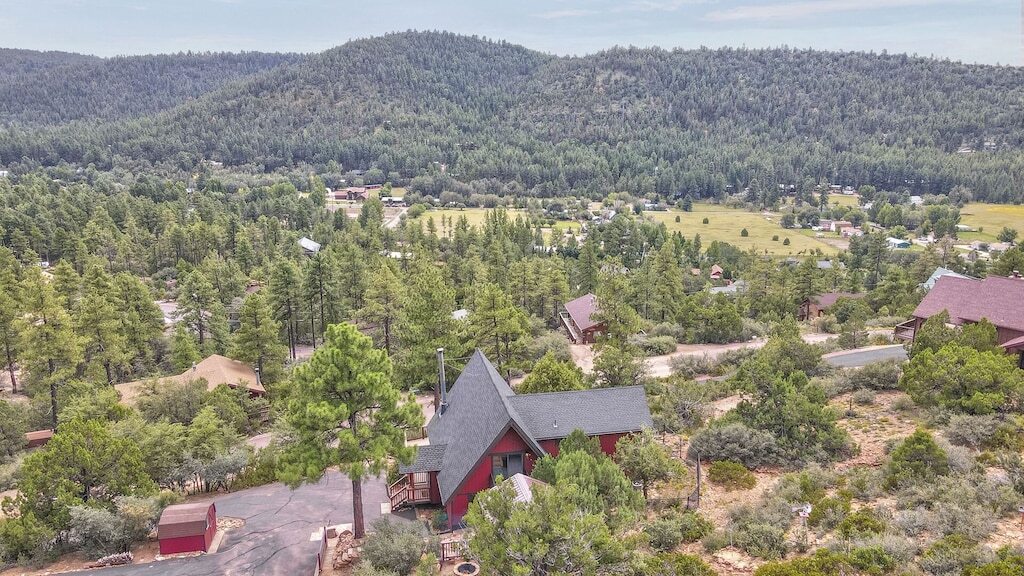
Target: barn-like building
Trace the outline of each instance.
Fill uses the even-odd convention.
[[[603,452],[612,454],[619,438],[653,425],[643,386],[517,395],[482,353],[477,349],[427,426],[429,444],[420,447],[412,464],[400,467],[402,478],[389,488],[392,509],[411,504],[444,505],[451,526],[459,525],[474,495],[493,486],[498,477],[510,478],[518,474],[530,474],[537,459],[545,455],[557,455],[559,442],[577,428],[589,436],[598,438]]]
[[[214,502],[193,503],[168,506],[163,512],[158,523],[158,537],[160,554],[164,555],[193,552],[205,552],[209,551],[217,526],[216,508]]]

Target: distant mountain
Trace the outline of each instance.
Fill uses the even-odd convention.
[[[825,180],[849,185],[870,184],[891,189],[905,186],[916,192],[945,192],[957,184],[969,186],[978,198],[1021,201],[1024,179],[1024,68],[969,65],[907,56],[791,50],[706,50],[614,49],[583,57],[556,57],[509,44],[444,33],[407,32],[357,41],[228,82],[191,101],[131,120],[54,125],[41,130],[0,130],[0,164],[26,157],[49,163],[61,160],[108,165],[112,153],[155,163],[196,164],[203,159],[262,166],[267,170],[304,163],[396,172],[407,178],[421,174],[433,163],[444,163],[459,180],[517,181],[531,194],[548,195],[571,191],[594,195],[616,190],[710,197],[731,187],[771,190],[778,184]],[[0,111],[24,94],[11,88],[0,95]],[[425,190],[438,191],[447,184],[428,178],[417,183]],[[96,65],[86,62],[67,66],[77,70]],[[145,85],[146,72],[130,76]],[[131,116],[109,112],[101,119]]]
[[[0,49],[0,124],[39,125],[60,124],[75,120],[117,120],[151,114],[167,109],[236,81],[275,67],[300,60],[303,56],[291,54],[241,53],[187,53],[164,55],[103,58],[60,52],[40,52],[25,50]]]

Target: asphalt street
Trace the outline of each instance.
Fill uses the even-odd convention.
[[[304,485],[294,491],[279,483],[240,491],[215,498],[218,516],[244,519],[244,527],[228,531],[217,552],[197,557],[172,559],[142,564],[93,570],[85,573],[106,576],[301,576],[312,574],[319,542],[310,537],[323,526],[350,523],[352,519],[352,489],[350,480],[337,472],[331,472],[317,484]],[[381,515],[381,503],[388,502],[384,479],[369,479],[363,486],[364,510],[367,526]]]
[[[839,352],[827,355],[823,357],[825,361],[834,366],[847,368],[864,366],[872,363],[890,360],[905,361],[908,357],[903,345],[891,345],[889,346],[881,346],[844,352]]]

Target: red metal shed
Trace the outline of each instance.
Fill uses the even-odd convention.
[[[216,530],[217,522],[214,502],[173,505],[168,507],[163,511],[158,524],[158,537],[160,554],[172,554],[188,552],[203,552],[208,551]]]

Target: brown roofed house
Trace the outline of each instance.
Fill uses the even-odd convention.
[[[813,296],[803,301],[800,305],[798,312],[798,319],[802,321],[820,317],[826,314],[831,307],[840,299],[861,299],[866,295],[862,293],[836,292],[830,292],[824,294]]]
[[[709,277],[714,280],[718,280],[723,277],[724,271],[719,265],[715,264],[711,266]]]
[[[996,327],[997,341],[1007,352],[1021,354],[1021,366],[1024,367],[1024,278],[991,276],[981,280],[947,275],[939,277],[913,313],[911,319],[897,326],[894,335],[898,340],[913,341],[918,330],[925,320],[945,310],[949,313],[950,323],[958,326],[977,322],[985,318]]]
[[[201,379],[206,381],[208,390],[212,390],[221,384],[232,388],[244,387],[253,396],[262,396],[266,394],[266,390],[260,382],[256,372],[250,365],[219,355],[215,354],[206,358],[181,374],[156,379],[157,385],[178,384],[183,384]],[[115,389],[119,392],[123,404],[133,405],[139,396],[146,388],[147,384],[150,380],[142,380],[133,382],[115,385]]]
[[[597,301],[597,297],[593,294],[587,294],[565,304],[564,311],[560,313],[560,319],[567,330],[570,338],[575,344],[587,344],[594,343],[597,337],[606,330],[606,324],[598,321],[595,317],[600,310]]]

